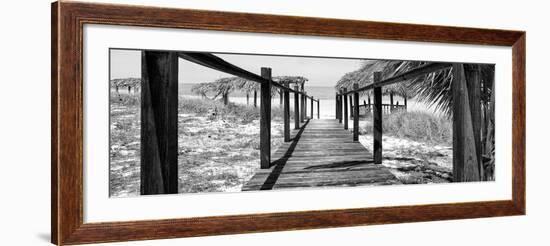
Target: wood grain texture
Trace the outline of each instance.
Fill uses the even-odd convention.
[[[525,32],[454,27],[315,18],[175,9],[135,6],[63,2],[52,3],[52,119],[51,161],[52,203],[52,242],[59,245],[130,240],[138,240],[257,232],[396,223],[437,220],[474,218],[525,214]],[[84,24],[98,24],[228,31],[373,39],[505,46],[512,47],[513,73],[513,156],[512,199],[499,201],[425,205],[292,212],[158,220],[97,223],[84,223],[83,216],[83,80],[82,61],[83,39],[83,28]]]
[[[337,186],[348,187],[362,185],[377,185],[390,184],[400,182],[385,167],[373,164],[372,153],[360,143],[353,139],[353,134],[343,128],[341,123],[334,119],[311,119],[298,131],[294,131],[293,143],[286,143],[282,145],[272,154],[273,166],[269,169],[258,170],[253,176],[243,187],[243,191],[273,190],[278,189]]]

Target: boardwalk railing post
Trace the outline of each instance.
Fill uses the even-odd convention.
[[[334,99],[335,108],[334,109],[334,116],[337,120],[338,118],[338,92],[336,92],[336,95]]]
[[[338,99],[337,101],[338,105],[338,109],[336,111],[336,115],[338,119],[338,123],[342,123],[342,95],[342,90],[339,90],[338,93]]]
[[[142,51],[141,88],[141,152],[140,157],[141,175],[140,191],[141,195],[160,194],[171,194],[178,193],[178,88],[178,57],[176,53],[170,52]]]
[[[299,129],[300,127],[300,113],[299,94],[297,93],[299,90],[299,88],[297,84],[294,88],[295,92],[294,93],[294,113],[295,129]]]
[[[390,101],[389,112],[392,113],[394,112],[394,96],[393,92],[391,93],[390,94]]]
[[[353,141],[359,141],[359,94],[358,92],[354,92],[353,95],[353,101],[354,99],[353,106],[354,104],[353,111],[353,116],[354,114],[353,121]],[[356,82],[353,87],[354,91],[355,90],[359,88],[359,86]]]
[[[303,115],[304,121],[307,120],[308,117],[307,116],[307,92],[304,91],[304,98],[303,96],[304,103],[303,101],[304,105],[303,103],[304,117]]]
[[[352,94],[350,94],[349,97],[349,111],[350,117],[354,117],[353,112],[353,101]]]
[[[383,132],[382,125],[382,87],[376,87],[372,90],[374,90],[374,95],[373,130],[374,139],[373,148],[373,158],[375,164],[382,164],[382,130]],[[374,83],[378,83],[381,79],[381,72],[374,72]]]
[[[254,104],[253,105],[255,109],[257,106],[257,90],[254,90],[254,98],[253,102]]]
[[[320,119],[320,99],[317,99],[317,118]]]
[[[289,92],[288,90],[284,90],[283,94],[283,98],[284,118],[284,141],[289,143],[290,139],[290,117]],[[284,81],[284,86],[288,88],[289,87],[289,83],[287,80],[285,83]]]
[[[314,99],[312,95],[310,105],[311,109],[310,113],[310,117],[312,120],[314,116],[313,115],[314,111],[313,113],[314,109],[313,107]]]
[[[344,100],[343,101],[343,113],[344,129],[348,130],[348,105],[347,107],[348,103],[347,100],[348,96],[344,94],[345,95],[342,95]],[[343,90],[343,93],[346,93],[347,91],[347,89],[345,87]]]
[[[453,64],[452,70],[453,74],[452,88],[453,116],[453,176],[454,182],[480,181],[480,168],[477,150],[476,131],[479,131],[473,121],[477,117],[473,117],[473,113],[478,113],[476,109],[472,110],[470,100],[473,98],[469,95],[474,90],[479,90],[479,86],[473,85],[471,84],[480,84],[475,82],[467,85],[465,76],[464,65],[460,64]],[[471,103],[479,104],[479,99]]]
[[[261,84],[261,90],[260,97],[261,95],[260,108],[260,165],[262,169],[266,169],[270,167],[270,147],[271,141],[270,137],[271,133],[271,84],[271,68],[261,67],[261,76],[268,81]]]

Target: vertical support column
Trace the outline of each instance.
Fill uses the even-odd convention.
[[[374,90],[374,99],[373,122],[373,133],[374,137],[373,150],[373,158],[375,164],[382,164],[382,122],[382,87],[376,87],[372,90]],[[381,79],[381,72],[374,72],[374,78],[373,83],[378,83]]]
[[[338,119],[338,99],[339,101],[338,96],[338,92],[334,93],[336,94],[335,97],[335,119]]]
[[[343,90],[341,88],[339,92],[338,109],[338,115],[339,123],[342,123],[342,114],[343,108],[342,110],[343,100],[342,94]]]
[[[299,88],[297,84],[294,88],[295,91],[294,96],[294,113],[295,129],[299,129],[300,127],[300,111],[299,98],[299,94],[297,93],[299,90]]]
[[[394,110],[394,97],[393,97],[394,95],[392,91],[390,94],[390,100],[389,113],[393,113],[394,112],[393,108]]]
[[[353,114],[353,103],[352,105],[353,101],[352,94],[349,94],[349,115],[350,117],[354,117]]]
[[[280,106],[283,106],[284,96],[284,94],[285,90],[281,89],[279,90],[280,98]]]
[[[300,104],[300,122],[304,122],[305,114],[305,98],[304,89],[304,85],[302,82],[301,87],[301,91],[302,93],[300,99],[301,99]]]
[[[141,106],[141,152],[140,156],[141,166],[141,174],[140,195],[161,194],[173,194],[178,193],[178,123],[177,119],[178,115],[178,57],[176,53],[170,52],[142,51]]]
[[[253,102],[254,104],[254,108],[258,107],[257,106],[257,90],[254,90],[254,98]]]
[[[475,102],[470,102],[475,95],[470,95],[475,90],[479,90],[479,82],[470,81],[467,85],[465,76],[464,65],[460,64],[453,64],[453,79],[452,83],[453,107],[453,174],[454,182],[458,182],[477,181],[481,180],[480,171],[480,166],[477,151],[478,147],[476,144],[480,143],[476,138],[476,132],[478,132],[477,136],[479,136],[479,129],[475,129],[478,124],[474,123],[475,118],[480,119],[472,115],[479,113],[476,109],[472,109],[472,104],[479,104],[475,107],[480,107],[479,97]]]
[[[354,114],[353,121],[353,141],[359,141],[359,94],[358,92],[354,92],[353,95],[353,116]],[[353,89],[356,90],[360,87],[359,86],[356,82],[353,86]]]
[[[271,130],[271,68],[261,67],[261,76],[267,79],[267,82],[261,84],[261,95],[260,108],[260,165],[262,169],[266,169],[270,167],[271,163],[270,158]]]
[[[303,103],[304,117],[303,115],[304,121],[307,120],[308,116],[307,118],[307,101],[308,97],[307,96],[307,92],[304,91],[304,98],[303,96],[304,103],[303,101],[304,105]]]
[[[344,94],[345,95],[342,95],[344,100],[343,101],[343,113],[344,129],[348,130],[348,106],[347,108],[348,103],[347,100],[348,96]],[[347,89],[345,87],[343,90],[343,93],[346,93],[347,91]]]
[[[284,114],[283,118],[284,122],[284,141],[289,143],[290,139],[290,105],[289,92],[288,90],[284,90],[283,95],[283,102]],[[285,87],[289,88],[289,82],[287,81],[283,83]]]
[[[249,105],[249,101],[250,97],[249,99],[250,96],[248,92],[246,94],[247,106]]]
[[[317,118],[320,119],[320,99],[317,99]]]
[[[313,117],[314,113],[313,115],[314,111],[314,106],[313,108],[314,99],[312,95],[310,105],[311,109],[310,114],[310,118],[313,119],[314,115]]]

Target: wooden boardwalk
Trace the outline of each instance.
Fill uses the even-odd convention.
[[[384,167],[373,163],[372,153],[359,143],[353,141],[351,132],[343,129],[342,125],[337,120],[327,119],[312,119],[307,122],[298,130],[292,130],[292,141],[283,144],[275,151],[271,158],[273,163],[270,169],[259,169],[255,174],[243,187],[242,191],[292,188],[335,186],[350,186],[391,184],[396,182],[396,178]]]

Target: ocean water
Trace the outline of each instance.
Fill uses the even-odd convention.
[[[335,118],[335,96],[336,90],[332,87],[308,86],[304,86],[307,93],[320,101],[320,118]],[[414,99],[408,99],[408,110],[415,111],[421,111],[431,113],[436,115],[440,115],[440,112],[438,112],[428,105],[420,102]],[[192,98],[202,98],[198,95],[193,93],[191,90],[194,84],[179,84],[179,95],[182,96]],[[245,92],[235,91],[229,94],[229,101],[235,103],[246,105],[247,103]],[[280,105],[280,99],[279,95],[274,95],[272,102],[272,106],[276,107]],[[399,105],[403,105],[404,99],[398,96],[394,96],[394,103],[399,103]],[[383,96],[383,104],[389,104],[389,96]],[[317,118],[317,103],[314,101],[314,117]],[[311,105],[310,101],[308,100],[307,104],[308,115],[310,115]],[[360,103],[363,104],[367,99],[366,95],[365,97],[360,97]],[[253,95],[251,92],[249,103],[251,106],[253,103]],[[291,103],[290,107],[293,111],[293,96],[291,93]],[[259,95],[259,91],[257,103],[260,104]],[[207,96],[213,96],[212,94]]]

